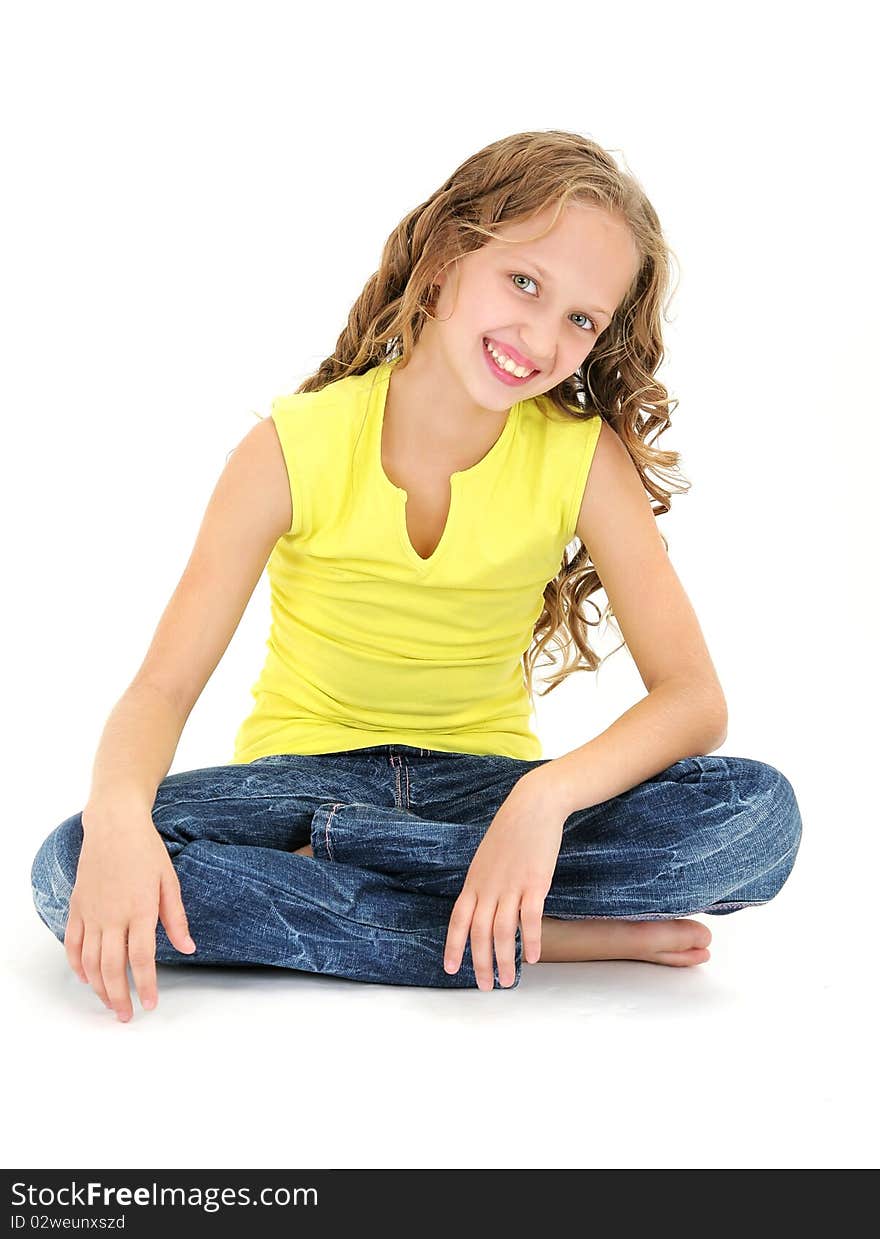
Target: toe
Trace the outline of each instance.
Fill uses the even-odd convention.
[[[685,919],[670,922],[670,927],[674,926],[675,938],[668,949],[677,950],[684,950],[692,948],[704,949],[709,946],[712,938],[711,932],[708,927],[700,922]]]
[[[658,951],[655,957],[657,962],[673,966],[683,967],[690,966],[706,962],[710,957],[710,951],[705,948],[692,948],[687,950],[675,951]]]

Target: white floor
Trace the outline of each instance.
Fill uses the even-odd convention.
[[[876,967],[873,909],[818,908],[810,892],[838,882],[821,850],[803,844],[795,876],[772,904],[722,917],[701,917],[713,932],[711,961],[685,970],[631,961],[526,966],[515,991],[452,991],[371,985],[302,973],[257,969],[159,968],[160,1006],[122,1026],[70,972],[61,945],[26,907],[12,908],[18,931],[7,938],[6,1027],[6,1166],[125,1168],[520,1167],[861,1168],[877,1166]]]

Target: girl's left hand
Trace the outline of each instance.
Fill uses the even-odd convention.
[[[532,777],[547,768],[539,767],[525,775],[514,786],[491,823],[474,856],[463,887],[452,911],[444,953],[444,969],[453,975],[459,969],[469,933],[474,970],[480,990],[493,989],[493,943],[501,986],[511,986],[515,979],[515,933],[521,916],[523,956],[530,964],[540,960],[543,905],[555,871],[566,818],[545,779]]]

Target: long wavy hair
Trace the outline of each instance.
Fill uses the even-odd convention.
[[[557,130],[521,132],[494,142],[466,159],[427,200],[406,214],[387,239],[378,268],[355,301],[334,351],[296,391],[314,392],[339,379],[363,373],[393,356],[405,367],[439,293],[434,280],[442,269],[496,237],[493,228],[529,217],[555,204],[560,212],[567,203],[597,205],[627,221],[641,257],[639,269],[607,328],[601,333],[582,367],[544,394],[563,415],[582,420],[598,413],[622,439],[638,471],[656,517],[669,511],[670,495],[691,489],[686,479],[677,486],[667,474],[679,474],[679,452],[654,448],[649,442],[669,426],[671,411],[678,403],[655,376],[664,354],[661,330],[674,254],[664,238],[658,216],[638,181],[593,140],[579,134]],[[583,611],[591,596],[603,587],[586,547],[576,537],[564,550],[559,573],[544,589],[544,606],[522,661],[529,698],[534,706],[534,675],[538,657],[547,650],[545,666],[553,666],[553,652],[562,652],[562,666],[546,679],[545,696],[576,670],[597,670],[603,662],[590,647],[587,630],[614,616],[609,600],[593,621]]]

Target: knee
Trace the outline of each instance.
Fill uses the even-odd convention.
[[[756,828],[762,835],[775,861],[779,863],[790,857],[792,865],[800,844],[802,833],[802,819],[794,790],[787,777],[772,765],[751,759],[748,764],[751,773]]]
[[[80,812],[64,821],[49,834],[38,849],[31,866],[32,897],[39,916],[58,939],[63,942],[69,913],[69,902],[74,886],[83,836]]]
[[[750,823],[750,829],[741,839],[741,860],[748,860],[749,889],[756,901],[765,902],[778,894],[792,872],[801,841],[802,829],[801,815],[793,787],[784,774],[769,764],[750,759],[742,759],[743,777],[739,790],[747,804],[746,818]]]
[[[701,788],[710,789],[716,798],[716,806],[728,817],[729,844],[738,843],[745,854],[777,864],[788,858],[793,862],[801,840],[802,820],[794,790],[789,780],[773,765],[751,758],[714,755],[693,759]]]

